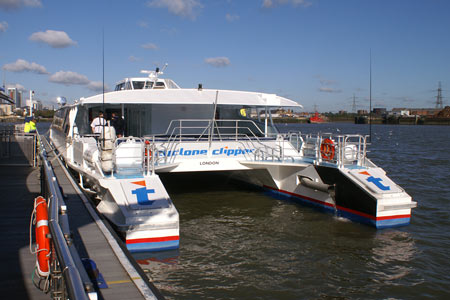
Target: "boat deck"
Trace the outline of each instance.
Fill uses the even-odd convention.
[[[105,223],[96,215],[93,208],[84,196],[79,193],[70,181],[64,169],[58,161],[54,160],[53,165],[56,176],[65,196],[65,201],[74,243],[81,258],[88,258],[94,261],[108,288],[97,288],[98,299],[164,299],[153,285],[148,281],[145,275],[139,268],[135,268],[136,264],[133,260],[128,259],[127,253],[122,251],[123,247]],[[40,169],[24,166],[0,166],[0,185],[3,199],[0,203],[0,219],[2,247],[0,251],[2,267],[0,285],[0,292],[2,298],[27,299],[49,299],[50,295],[39,290],[33,285],[32,276],[35,265],[35,255],[30,253],[29,246],[29,227],[34,198],[40,194]],[[105,285],[99,282],[100,287]]]

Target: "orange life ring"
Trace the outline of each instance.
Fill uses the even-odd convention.
[[[333,160],[333,159],[335,155],[335,146],[334,142],[330,139],[329,138],[325,138],[322,142],[320,148],[322,159],[327,160]]]
[[[145,142],[146,147],[145,145],[145,149],[144,153],[145,157],[149,156],[151,158],[152,153],[150,149],[147,149],[147,145],[150,145],[150,143],[147,139]]]
[[[50,273],[50,243],[48,222],[48,218],[47,205],[46,200],[40,196],[35,199],[36,223],[35,231],[36,239],[36,249],[37,259],[36,264],[38,271],[39,275],[43,277],[47,277]]]

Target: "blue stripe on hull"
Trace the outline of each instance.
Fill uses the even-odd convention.
[[[160,251],[178,249],[179,247],[179,240],[175,240],[173,241],[152,242],[142,243],[137,243],[127,244],[127,249],[131,252],[135,252],[156,251]]]
[[[288,199],[294,202],[304,204],[308,206],[313,207],[323,212],[330,213],[339,217],[342,217],[350,220],[356,222],[372,226],[378,229],[397,227],[404,226],[410,224],[410,217],[406,218],[385,219],[376,221],[373,219],[340,209],[335,210],[334,207],[328,206],[317,200],[317,202],[309,200],[304,198],[299,195],[293,195],[284,193],[281,191],[274,190],[270,188],[265,188],[269,193],[275,195],[277,198]]]
[[[410,224],[410,218],[397,218],[395,219],[389,219],[376,221],[376,228],[379,229],[396,227],[405,226]]]

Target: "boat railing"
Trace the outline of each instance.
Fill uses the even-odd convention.
[[[219,119],[215,120],[207,119],[180,119],[171,121],[165,133],[154,135],[157,139],[167,138],[170,143],[171,140],[184,141],[227,140],[238,140],[244,134],[256,138],[266,137],[266,136],[255,122],[251,120],[227,119]]]
[[[182,143],[191,142],[218,142],[233,141],[238,143],[246,160],[258,161],[265,160],[274,161],[295,160],[294,156],[286,156],[284,151],[287,141],[278,134],[270,135],[265,135],[254,121],[250,120],[228,120],[182,119],[171,121],[165,133],[146,137],[145,138],[147,144],[145,152],[153,153],[155,154],[148,158],[147,166],[151,166],[164,164],[173,163],[176,158],[176,155],[168,156],[163,153],[173,153]],[[276,142],[275,146],[263,142],[268,140]],[[251,156],[246,150],[247,149],[254,149]]]
[[[345,167],[350,165],[363,166],[368,162],[367,155],[368,136],[353,134],[337,135],[329,133],[320,133],[316,135],[309,134],[303,135],[300,133],[288,133],[286,135],[291,144],[296,147],[302,157],[311,160],[317,164],[334,164],[338,167]]]
[[[37,166],[37,151],[36,147],[37,143],[37,133],[24,133],[23,128],[23,124],[14,124],[16,125],[0,126],[0,164],[9,165],[29,165],[35,167]]]
[[[97,299],[97,294],[94,289],[94,286],[84,268],[76,248],[72,241],[68,219],[67,210],[60,187],[58,183],[50,161],[47,157],[47,151],[44,149],[49,146],[46,140],[40,138],[39,134],[36,134],[38,140],[39,154],[41,161],[41,171],[42,189],[41,193],[48,199],[49,226],[54,253],[51,256],[50,275],[50,284],[49,288],[53,299]]]
[[[169,165],[175,163],[180,154],[173,154],[185,143],[209,143],[210,147],[212,143],[232,141],[239,144],[238,148],[242,151],[243,159],[250,161],[294,162],[306,161],[316,164],[332,164],[338,167],[361,166],[366,165],[367,143],[367,136],[357,135],[337,135],[329,133],[320,133],[316,135],[297,133],[289,133],[270,135],[265,135],[252,120],[220,120],[216,121],[200,119],[184,119],[182,120],[173,120],[164,134],[159,134],[140,138],[128,137],[115,139],[116,172],[122,167],[123,175],[127,172],[141,173],[149,175],[155,173],[155,166]],[[117,157],[118,149],[126,146],[130,140],[135,142],[121,157]],[[121,158],[124,164],[117,163]],[[132,152],[133,157],[126,157]],[[128,164],[133,164],[133,166],[124,167]]]

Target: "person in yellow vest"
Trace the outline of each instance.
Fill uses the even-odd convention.
[[[32,118],[29,122],[25,123],[24,132],[27,133],[35,133],[36,131],[36,121],[35,117],[32,117]]]

